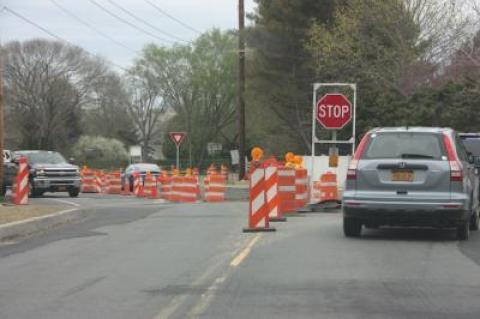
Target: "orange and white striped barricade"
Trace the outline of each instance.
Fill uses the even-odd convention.
[[[209,181],[207,185],[205,185],[205,194],[204,198],[205,202],[223,202],[225,199],[226,181],[226,177],[221,174],[214,174],[210,176]]]
[[[120,172],[116,172],[108,174],[108,179],[106,193],[109,194],[120,194],[121,192],[121,179]]]
[[[170,176],[169,177],[167,172],[165,172],[159,176],[160,185],[160,196],[161,198],[166,200],[171,201],[171,182],[172,178]]]
[[[170,201],[175,202],[180,202],[181,187],[182,187],[183,180],[182,176],[175,175],[171,177],[171,186],[170,197]]]
[[[107,193],[107,188],[109,183],[110,175],[102,171],[101,174],[101,181],[102,187],[101,185],[102,191],[102,193]]]
[[[265,191],[265,169],[262,164],[256,162],[251,164],[249,183],[249,204],[248,227],[243,229],[243,232],[269,232],[277,230],[269,225],[269,213],[267,207]]]
[[[295,205],[296,209],[299,209],[305,206],[309,201],[309,186],[308,173],[306,169],[304,168],[299,168],[295,170],[295,186],[296,190],[295,199]]]
[[[198,168],[194,168],[193,171],[193,177],[194,175],[197,181],[197,189],[199,195],[201,191],[200,182],[200,173]]]
[[[144,189],[145,197],[152,199],[157,199],[158,197],[157,186],[155,177],[149,172],[147,172],[145,176],[144,183]]]
[[[171,200],[175,202],[186,203],[196,203],[198,197],[196,177],[192,176],[174,176],[172,185],[171,190]]]
[[[228,180],[228,167],[224,165],[221,165],[220,171],[221,175],[225,176],[227,182]]]
[[[316,181],[313,183],[312,196],[311,194],[312,199],[312,203],[320,203],[321,201],[321,183],[320,181]]]
[[[83,168],[81,174],[81,186],[80,191],[83,193],[96,193],[98,192],[95,173],[93,170],[87,168]]]
[[[137,197],[143,197],[139,195],[141,194],[139,193],[143,192],[143,186],[140,174],[138,172],[134,172],[132,176],[133,176],[133,195]]]
[[[125,173],[123,178],[122,183],[121,195],[128,196],[132,194],[130,187],[130,182],[129,178]]]
[[[295,168],[283,167],[283,166],[278,168],[277,172],[278,178],[278,182],[279,210],[282,215],[296,213],[295,196],[296,198],[296,178]]]
[[[339,204],[342,202],[339,200],[337,182],[337,177],[335,173],[331,172],[327,172],[321,175],[319,184],[319,188],[320,194],[319,203],[333,202]]]
[[[265,171],[265,187],[266,203],[270,222],[285,222],[286,220],[279,208],[280,198],[278,192],[278,171],[279,163],[274,159],[268,160],[263,164],[266,166]]]
[[[15,179],[15,185],[12,196],[13,198],[13,203],[16,205],[28,205],[29,185],[29,174],[27,161],[27,157],[20,157],[18,160],[18,166],[17,173]]]

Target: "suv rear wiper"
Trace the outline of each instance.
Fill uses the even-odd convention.
[[[401,153],[401,158],[419,158],[434,159],[434,157],[429,155],[419,154],[403,153],[402,155]]]

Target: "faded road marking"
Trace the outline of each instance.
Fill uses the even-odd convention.
[[[80,207],[81,205],[76,203],[65,200],[53,198],[48,198],[48,200],[56,201],[62,203],[70,205],[77,207]]]
[[[249,254],[254,245],[256,244],[261,237],[261,234],[257,234],[250,242],[245,249],[241,252],[231,261],[230,266],[235,267],[239,266],[245,259]]]

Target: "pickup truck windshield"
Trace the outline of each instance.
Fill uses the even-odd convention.
[[[56,152],[18,152],[17,155],[21,155],[27,157],[29,163],[34,164],[60,164],[67,163],[64,157],[60,154]]]

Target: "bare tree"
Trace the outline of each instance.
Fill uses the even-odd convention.
[[[7,115],[9,125],[7,133],[19,136],[16,145],[23,148],[54,149],[67,149],[71,143],[78,137],[81,131],[80,122],[81,108],[91,102],[94,80],[105,74],[107,69],[105,65],[101,60],[92,58],[80,48],[63,43],[43,40],[34,40],[21,43],[13,42],[6,44],[6,66],[5,70]]]
[[[139,75],[133,71],[130,75],[129,84],[130,82],[130,102],[128,105],[128,111],[131,118],[139,135],[139,139],[142,149],[142,159],[151,161],[153,149],[153,142],[159,138],[160,127],[159,126],[161,115],[165,113],[167,109],[166,105],[160,95],[158,86],[154,78],[147,74]]]

